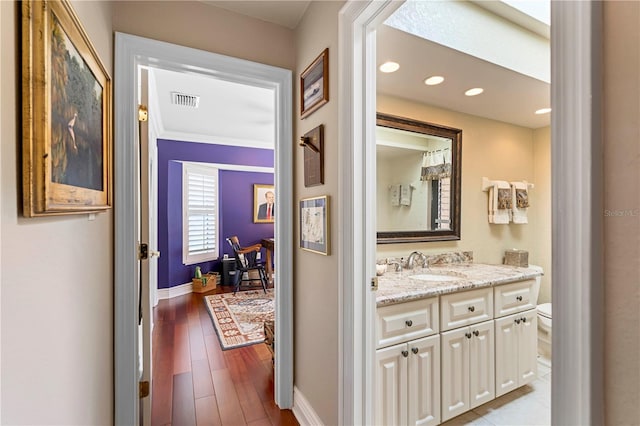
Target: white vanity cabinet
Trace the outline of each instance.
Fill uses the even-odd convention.
[[[539,281],[531,279],[495,286],[494,292],[496,311],[495,327],[496,333],[496,396],[500,396],[532,381],[537,377],[537,316],[536,305],[539,289]]]
[[[537,377],[537,310],[528,310],[523,312],[507,316],[495,320],[496,338],[496,396],[500,396],[532,381]]]
[[[375,425],[436,425],[462,414],[532,381],[537,377],[537,315],[536,306],[540,282],[536,279],[522,279],[504,284],[477,285],[481,279],[491,279],[491,274],[485,274],[474,282],[475,288],[449,292],[421,299],[406,301],[397,298],[396,303],[377,307],[376,342],[376,374]],[[399,293],[402,299],[407,293]]]
[[[450,419],[491,400],[495,398],[494,353],[494,320],[484,322],[441,333],[442,359],[441,357],[442,421]]]
[[[427,426],[440,424],[440,336],[438,332],[438,297],[420,300],[382,307],[377,309],[377,325],[378,349],[376,353],[376,379],[375,424],[386,425],[420,425]],[[389,342],[405,342],[384,347]]]

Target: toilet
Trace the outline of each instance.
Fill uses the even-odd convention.
[[[551,303],[544,303],[537,305],[538,329],[538,353],[550,363],[551,357],[552,329],[552,307]]]

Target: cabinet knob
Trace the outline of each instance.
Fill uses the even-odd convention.
[[[472,335],[471,333],[465,333],[465,336],[469,339],[471,339]]]
[[[518,301],[522,301],[523,299],[523,297],[521,296],[517,296],[516,299]]]
[[[479,332],[478,330],[474,330],[473,333],[473,335],[477,337],[478,335],[479,337]]]
[[[411,327],[413,323],[412,320],[408,320],[404,323],[409,327]]]
[[[526,317],[524,317],[520,319],[523,321],[521,322],[526,323]]]
[[[417,347],[413,347],[415,348],[412,348],[412,353],[414,354],[418,354],[419,350]]]
[[[468,309],[470,312],[474,312],[475,311],[475,307],[473,306],[469,306]]]
[[[519,319],[515,319],[515,323],[518,324],[522,321],[518,318]]]
[[[406,350],[404,350],[400,353],[402,353],[403,357],[406,357],[404,358],[408,357],[409,352]]]

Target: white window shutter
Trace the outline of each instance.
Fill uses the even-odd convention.
[[[218,244],[218,169],[210,167],[185,163],[183,167],[183,264],[192,264],[217,259],[219,255]]]

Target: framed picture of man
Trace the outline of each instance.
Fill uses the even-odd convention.
[[[274,223],[275,217],[275,194],[276,196],[274,185],[254,184],[254,209],[253,207],[254,215],[254,223]]]

